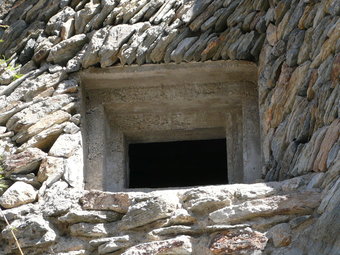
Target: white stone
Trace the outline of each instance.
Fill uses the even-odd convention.
[[[0,205],[4,207],[5,208],[11,208],[19,206],[25,204],[30,203],[35,201],[37,196],[37,192],[32,185],[30,185],[24,182],[19,181],[14,183],[11,187],[6,190],[4,194],[0,197]]]
[[[84,187],[83,165],[83,151],[81,147],[79,146],[76,151],[72,156],[65,160],[65,167],[64,178],[67,183],[72,187],[80,189],[83,189]]]
[[[188,236],[180,236],[175,238],[166,240],[143,243],[132,247],[126,250],[122,255],[131,255],[142,254],[163,255],[175,254],[178,255],[187,255],[192,254],[192,247],[191,238]]]
[[[80,132],[76,134],[65,134],[61,135],[53,145],[49,152],[50,157],[51,156],[62,157],[69,157],[73,155],[81,146],[81,136]]]

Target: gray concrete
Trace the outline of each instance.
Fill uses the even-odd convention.
[[[128,144],[132,143],[227,138],[228,172],[229,183],[253,182],[261,176],[261,161],[259,127],[258,109],[257,105],[256,66],[248,62],[238,61],[217,61],[219,62],[180,64],[168,64],[153,66],[145,66],[119,67],[103,69],[90,69],[80,73],[81,82],[84,89],[83,96],[86,100],[85,106],[85,124],[88,153],[85,172],[86,188],[113,191],[121,191],[128,187]]]

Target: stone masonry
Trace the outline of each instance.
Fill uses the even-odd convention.
[[[336,0],[148,0],[0,0],[0,54],[5,59],[0,61],[0,154],[4,177],[0,183],[8,185],[8,189],[0,188],[0,204],[3,213],[0,217],[0,254],[19,254],[10,230],[14,231],[25,254],[36,255],[94,255],[101,254],[146,255],[192,254],[196,255],[229,254],[316,255],[338,255],[340,251],[340,139],[340,85],[340,3]],[[214,61],[245,61],[257,64],[257,85],[261,131],[262,182],[256,183],[155,190],[124,190],[117,192],[84,189],[84,164],[87,160],[84,120],[86,113],[81,105],[84,100],[84,83],[80,74],[97,70],[130,70],[136,66],[176,65],[179,69],[195,62],[210,62]],[[6,224],[3,215],[10,221],[10,227]]]

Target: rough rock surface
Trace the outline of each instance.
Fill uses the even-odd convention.
[[[221,0],[212,1],[140,0],[61,0],[0,0],[0,53],[7,61],[0,61],[0,154],[7,184],[12,185],[0,198],[4,213],[12,224],[7,227],[0,216],[0,254],[13,254],[17,252],[9,229],[14,229],[26,254],[92,255],[99,254],[225,254],[281,254],[338,255],[340,248],[339,201],[340,183],[339,120],[340,6],[337,0],[314,1],[296,0],[277,1]],[[262,137],[264,183],[247,185],[243,184],[164,191],[130,192],[113,193],[83,190],[83,151],[79,80],[76,72],[87,68],[101,66],[168,63],[203,62],[229,59],[252,61],[258,64],[258,90]]]

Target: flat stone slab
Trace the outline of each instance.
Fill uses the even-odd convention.
[[[90,191],[86,193],[85,193],[83,197],[80,198],[80,202],[83,208],[83,209],[90,210],[108,210],[115,211],[121,213],[125,213],[129,210],[128,209],[131,204],[131,202],[129,198],[129,195],[125,193],[115,193],[96,191]]]

